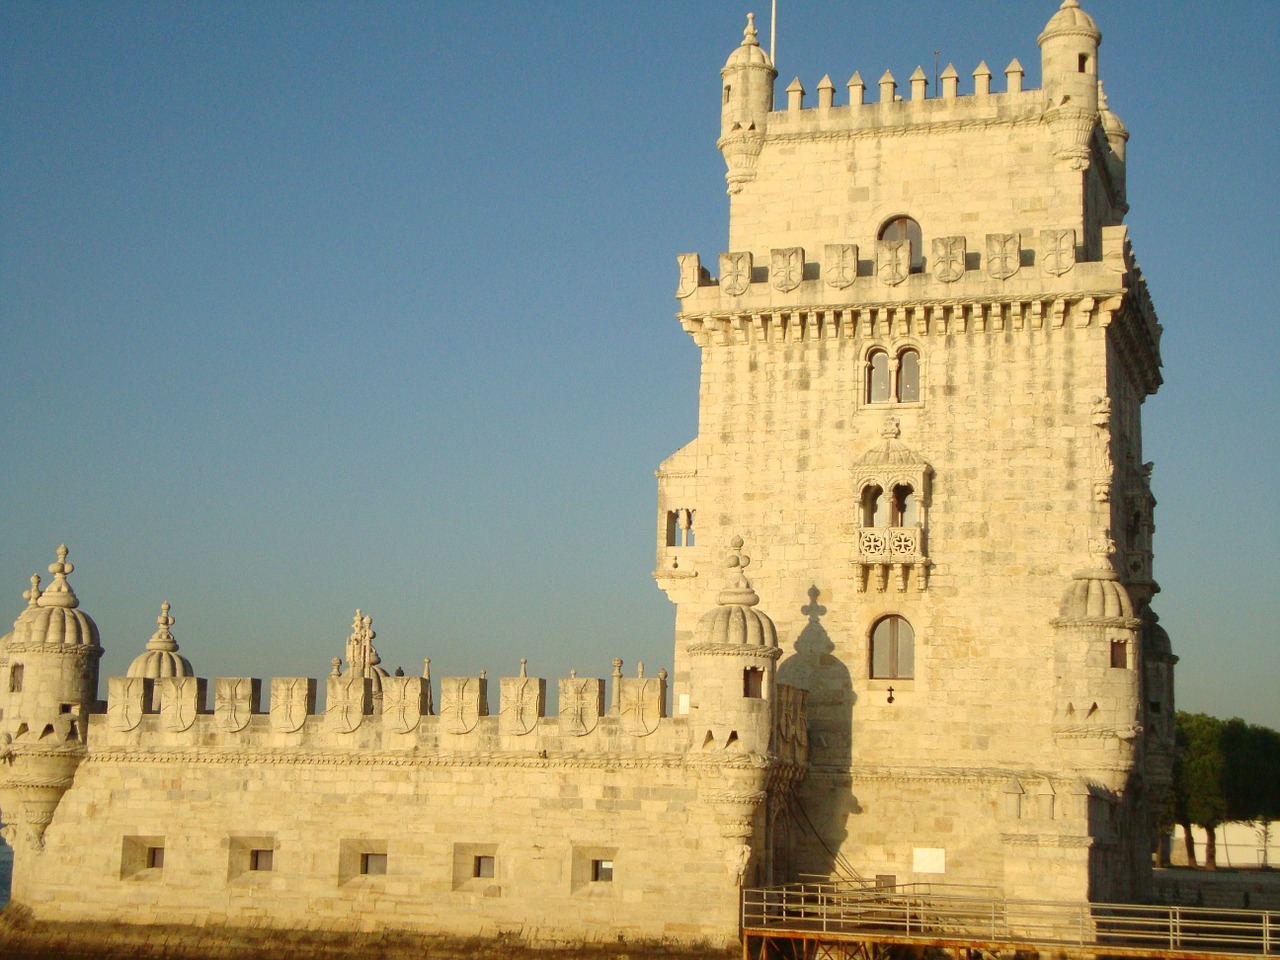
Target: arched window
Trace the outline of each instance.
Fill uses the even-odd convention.
[[[899,402],[919,402],[920,396],[919,353],[913,349],[906,349],[899,354],[898,359],[896,398]]]
[[[889,526],[889,522],[884,507],[882,493],[882,488],[878,486],[870,486],[864,489],[862,497],[863,527]]]
[[[914,633],[909,623],[902,617],[890,614],[874,623],[871,634],[871,677],[878,679],[911,679],[914,675]]]
[[[894,487],[893,508],[893,515],[890,525],[898,527],[914,527],[918,522],[918,513],[916,500],[913,489],[909,484],[901,484]]]
[[[884,403],[889,402],[891,395],[889,355],[882,350],[875,350],[868,356],[867,365],[867,403]]]
[[[923,273],[923,251],[922,232],[920,226],[914,219],[904,216],[900,216],[887,221],[882,227],[879,234],[879,239],[883,241],[896,241],[905,240],[910,242],[910,273]]]

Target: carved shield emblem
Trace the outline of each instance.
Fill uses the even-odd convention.
[[[355,731],[363,722],[365,701],[366,679],[351,670],[346,676],[330,677],[328,683],[326,713],[326,719],[330,727],[340,733],[347,734]]]
[[[989,275],[996,279],[1006,279],[1014,275],[1020,267],[1020,234],[988,234],[986,238],[987,248],[987,266]]]
[[[470,677],[453,677],[444,679],[442,683],[442,699],[441,720],[448,732],[459,734],[470,733],[477,725],[481,714],[480,702],[481,698],[480,679]]]
[[[1041,236],[1041,260],[1044,270],[1054,276],[1061,276],[1072,269],[1076,261],[1075,229],[1055,229],[1042,231]]]
[[[227,732],[237,732],[244,729],[249,723],[252,709],[252,680],[248,678],[219,678],[215,680],[215,718],[220,729]]]
[[[701,272],[700,254],[693,253],[678,255],[679,273],[679,280],[676,295],[679,299],[687,298],[698,288]]]
[[[932,246],[933,258],[933,271],[935,278],[943,282],[955,282],[964,275],[966,264],[966,239],[962,236],[935,238]]]
[[[753,267],[753,255],[749,252],[733,252],[720,254],[720,286],[722,291],[733,296],[738,296],[744,293],[750,285]]]
[[[856,244],[827,244],[824,251],[823,274],[829,286],[839,289],[844,289],[852,285],[857,280],[858,258],[858,248]]]
[[[899,284],[906,279],[910,271],[911,250],[909,240],[901,240],[885,241],[877,241],[877,271],[881,281],[891,286]]]
[[[560,681],[559,721],[562,731],[574,736],[584,736],[592,732],[597,726],[602,707],[602,687],[600,679],[579,679],[575,677]]]
[[[147,681],[143,678],[111,677],[109,681],[108,716],[111,728],[120,731],[129,731],[134,729],[140,724],[143,713],[143,706]]]
[[[773,286],[781,292],[790,292],[798,288],[803,280],[804,266],[804,249],[798,247],[771,250],[770,278]]]
[[[643,736],[653,733],[658,727],[661,716],[661,682],[653,678],[636,678],[627,680],[622,687],[620,701],[620,711],[625,729],[630,733],[637,736]]]
[[[271,699],[271,718],[273,729],[283,733],[294,733],[302,728],[314,705],[312,694],[311,681],[307,678],[274,678],[272,682]]]
[[[423,678],[413,677],[387,677],[382,680],[383,700],[382,716],[385,728],[396,733],[407,733],[417,728],[422,715],[423,699]]]
[[[504,678],[501,685],[500,717],[502,730],[516,735],[525,735],[535,730],[542,711],[542,684],[537,678]]]
[[[180,678],[165,678],[157,681],[161,689],[161,699],[160,714],[163,728],[175,732],[181,732],[190,728],[194,723],[197,710],[198,690],[199,680],[193,676]]]

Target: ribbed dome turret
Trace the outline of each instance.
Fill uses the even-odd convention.
[[[756,607],[760,600],[745,575],[745,568],[750,564],[750,558],[740,553],[743,543],[742,537],[734,537],[731,543],[733,551],[724,564],[729,571],[738,570],[738,575],[718,596],[718,606],[708,611],[699,621],[694,632],[693,642],[695,646],[728,646],[777,648],[776,627],[770,618]]]
[[[732,52],[726,62],[726,68],[741,66],[761,66],[772,69],[773,65],[769,56],[760,45],[757,38],[758,32],[754,24],[754,13],[747,13],[747,23],[741,45]]]
[[[57,551],[58,560],[47,568],[55,577],[47,590],[41,593],[38,576],[33,576],[31,589],[22,594],[28,601],[28,606],[15,622],[13,632],[4,638],[3,645],[7,649],[29,644],[55,644],[100,648],[98,627],[88,615],[79,609],[79,602],[67,579],[75,567],[66,561],[68,550],[63,544]]]
[[[1042,46],[1047,39],[1065,35],[1088,36],[1096,42],[1101,40],[1101,33],[1092,17],[1081,8],[1078,0],[1063,0],[1061,7],[1051,18],[1037,40]]]
[[[1131,598],[1108,559],[1116,548],[1108,536],[1094,543],[1091,550],[1095,559],[1095,567],[1076,572],[1060,603],[1060,620],[1116,620],[1133,621],[1133,626],[1137,626]]]
[[[1154,659],[1173,659],[1171,640],[1168,633],[1159,623],[1159,619],[1156,613],[1148,607],[1143,616],[1143,650],[1146,657]]]
[[[177,621],[169,615],[171,606],[167,601],[161,604],[161,612],[157,619],[157,629],[146,645],[146,650],[132,662],[127,671],[127,677],[156,679],[168,677],[188,677],[193,675],[192,666],[186,658],[177,653],[178,647],[170,628]]]

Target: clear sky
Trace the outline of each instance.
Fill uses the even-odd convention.
[[[356,606],[372,613],[384,664],[416,672],[430,655],[434,675],[512,675],[524,655],[534,676],[607,675],[613,656],[670,668],[674,611],[653,582],[656,465],[695,434],[699,354],[675,321],[676,254],[698,250],[709,263],[726,246],[727,208],[718,138],[719,70],[753,8],[767,24],[767,2],[542,3],[0,2],[0,618],[17,617],[28,578],[68,543],[80,600],[103,630],[104,676],[121,673],[151,635],[161,600],[172,602],[176,637],[200,675],[322,675],[343,646]],[[1280,661],[1271,604],[1280,594],[1277,263],[1280,2],[1085,0],[1105,35],[1099,63],[1112,108],[1129,127],[1129,227],[1164,327],[1165,386],[1146,405],[1146,458],[1155,462],[1157,609],[1179,655],[1178,706],[1280,727]],[[841,98],[855,68],[869,81],[955,62],[966,94],[980,59],[998,76],[1015,56],[1039,87],[1038,34],[1058,4],[1052,0],[780,1],[778,94],[796,74],[810,91],[829,72]]]

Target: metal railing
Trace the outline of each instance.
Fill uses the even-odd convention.
[[[1120,952],[1153,951],[1163,953],[1262,956],[1280,956],[1280,913],[1267,911],[1021,900],[977,895],[973,889],[941,884],[915,884],[877,889],[862,882],[805,882],[775,887],[743,889],[742,924],[744,932],[827,934],[843,938],[884,936],[895,941],[963,941],[978,944],[1046,946],[1107,952],[1108,947]]]

